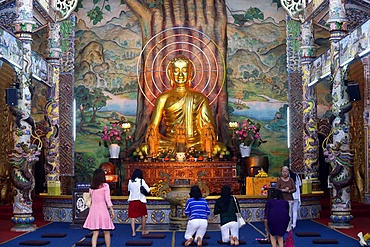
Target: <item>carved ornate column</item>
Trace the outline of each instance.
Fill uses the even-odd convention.
[[[347,34],[347,20],[343,1],[339,0],[329,0],[329,18],[328,23],[330,24],[331,58],[331,71],[332,93],[332,110],[335,118],[332,124],[333,143],[327,145],[324,152],[327,161],[331,164],[332,170],[329,176],[329,181],[332,186],[332,205],[330,218],[332,222],[330,226],[336,228],[351,228],[350,221],[354,218],[351,214],[350,189],[350,185],[353,180],[353,152],[350,148],[350,126],[348,112],[351,108],[351,103],[349,100],[344,83],[343,76],[346,68],[340,68],[339,45],[339,41]]]
[[[72,193],[68,189],[73,189],[69,187],[72,184],[71,179],[74,174],[74,144],[73,121],[74,82],[74,35],[74,31],[76,20],[75,16],[70,15],[77,6],[79,0],[71,0],[67,1],[57,0],[53,3],[55,8],[59,13],[59,17],[58,22],[60,26],[60,39],[61,63],[58,81],[61,93],[58,104],[59,108],[59,142],[63,145],[59,150],[59,172],[62,189],[62,194]]]
[[[9,161],[11,165],[11,179],[15,189],[14,194],[13,213],[12,222],[16,225],[10,230],[15,231],[32,231],[37,230],[33,224],[34,220],[32,206],[31,192],[34,188],[33,166],[38,159],[39,151],[39,146],[31,144],[31,135],[34,129],[34,122],[31,116],[31,93],[30,88],[32,87],[31,76],[31,65],[32,67],[31,53],[32,33],[34,24],[33,17],[33,0],[16,0],[16,12],[17,18],[14,23],[16,36],[23,42],[23,64],[21,69],[17,69],[17,78],[20,84],[18,97],[18,104],[17,108],[13,110],[16,116],[16,125],[14,130],[15,144],[13,152],[10,154]]]
[[[55,23],[49,23],[48,55],[47,60],[52,67],[50,73],[49,79],[51,82],[52,87],[48,89],[47,96],[47,102],[45,108],[45,115],[48,121],[49,127],[49,131],[46,136],[47,142],[45,146],[47,151],[47,158],[46,156],[47,164],[46,169],[48,173],[46,176],[46,181],[53,181],[57,182],[54,187],[60,187],[59,168],[60,155],[59,148],[59,143],[60,145],[58,129],[59,131],[59,81],[60,59],[61,52],[60,45],[60,27],[59,22]]]
[[[73,124],[73,112],[74,90],[74,64],[75,48],[74,50],[75,33],[76,17],[72,15],[67,19],[60,22],[61,46],[62,53],[60,75],[59,79],[60,91],[61,91],[59,105],[60,109],[60,141],[61,145],[60,152],[60,178],[62,185],[62,194],[67,194],[69,188],[67,187],[71,184],[70,180],[74,174],[74,147]]]
[[[370,139],[369,141],[370,135],[370,55],[368,55],[364,57],[363,56],[362,60],[364,71],[364,126],[366,138],[365,139],[366,143],[365,148],[365,162],[366,160],[365,169],[365,175],[364,182],[365,180],[364,189],[364,203],[369,204],[370,204],[370,164],[369,156],[370,150]]]
[[[318,165],[319,142],[318,138],[317,111],[317,100],[314,88],[313,86],[309,86],[310,80],[310,71],[314,60],[316,56],[312,23],[312,20],[308,20],[301,25],[301,36],[302,40],[301,42],[302,58],[301,56],[302,72],[303,103],[303,142],[304,164],[305,172],[311,174],[312,177],[317,177]]]
[[[303,167],[304,162],[302,154],[303,152],[303,140],[301,131],[303,127],[302,106],[302,75],[300,60],[300,22],[292,19],[290,16],[287,16],[287,25],[286,29],[287,35],[287,63],[288,79],[289,87],[288,85],[289,119],[290,145],[289,150],[290,154],[290,163],[291,167],[294,172],[303,172],[304,166]]]

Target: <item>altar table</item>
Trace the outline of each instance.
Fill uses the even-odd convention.
[[[127,184],[134,170],[138,169],[142,170],[145,180],[149,186],[151,186],[160,180],[164,180],[164,176],[161,176],[161,172],[170,174],[170,185],[173,185],[175,179],[189,179],[192,186],[198,183],[198,172],[205,172],[206,174],[200,178],[200,182],[205,182],[209,189],[211,194],[220,193],[222,186],[228,184],[233,188],[234,194],[238,194],[240,189],[239,178],[236,173],[236,168],[237,162],[231,161],[207,161],[197,162],[193,161],[175,162],[170,161],[166,162],[124,162],[126,173],[126,180],[123,186],[123,192],[127,194]]]
[[[277,180],[277,178],[273,177],[263,177],[265,178],[259,177],[246,177],[246,195],[261,195],[261,192],[264,185],[267,185],[269,189],[270,187],[270,183],[272,182],[276,182]]]

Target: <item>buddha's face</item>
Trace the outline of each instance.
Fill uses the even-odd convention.
[[[182,59],[176,60],[178,61],[173,62],[172,66],[173,80],[174,80],[176,84],[184,84],[188,81],[189,77],[190,71],[189,61]]]

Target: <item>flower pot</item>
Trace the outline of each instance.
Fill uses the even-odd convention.
[[[244,146],[244,144],[240,144],[240,150],[241,156],[242,158],[246,157],[249,157],[251,152],[251,145],[249,146]]]
[[[119,158],[120,148],[121,147],[117,144],[113,144],[109,145],[109,148],[110,158]]]

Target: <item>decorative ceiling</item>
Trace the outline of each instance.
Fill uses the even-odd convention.
[[[346,11],[348,22],[349,32],[361,25],[368,19],[370,18],[370,0],[346,0]],[[44,27],[49,22],[54,22],[56,19],[57,12],[52,7],[46,4],[47,1],[33,0],[34,12],[34,20],[36,24],[36,31]],[[307,18],[313,18],[315,25],[328,30],[327,23],[328,18],[329,0],[323,0],[319,7],[315,7],[315,10],[312,10],[314,2],[321,2],[319,1],[311,1],[306,7],[305,12],[311,13],[304,16]],[[11,33],[13,33],[13,29],[12,25],[16,19],[15,8],[16,0],[0,0],[0,25]]]
[[[370,0],[347,0],[345,5],[347,18],[348,18],[348,27],[350,32],[365,22],[370,18]],[[313,18],[315,25],[323,28],[329,30],[327,23],[329,16],[328,9],[329,11],[329,0],[324,0],[319,6],[315,7],[315,10],[311,10],[313,7],[314,1],[311,1],[307,6],[305,11],[306,15],[306,19]],[[306,13],[309,12],[309,14]]]

